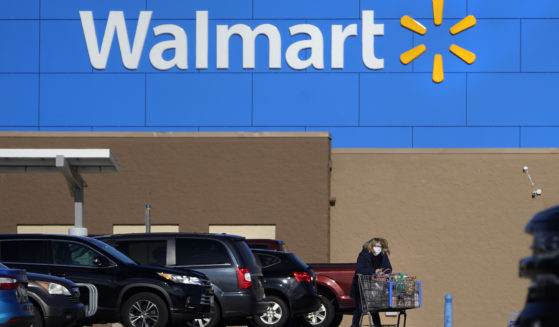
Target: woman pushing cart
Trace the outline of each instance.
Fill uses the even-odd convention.
[[[415,277],[411,277],[400,274],[391,274],[392,268],[388,255],[390,252],[387,241],[382,238],[373,238],[363,244],[363,248],[357,259],[356,271],[353,280],[350,295],[355,301],[355,309],[351,327],[361,326],[362,317],[366,313],[369,318],[369,325],[371,325],[371,317],[373,326],[381,326],[379,311],[399,311],[397,327],[400,325],[400,319],[402,315],[404,316],[403,325],[405,327],[406,321],[406,315],[405,310],[421,306],[421,283],[415,281]]]

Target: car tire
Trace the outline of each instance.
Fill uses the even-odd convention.
[[[32,326],[35,327],[43,327],[44,325],[43,316],[41,310],[38,306],[37,304],[33,303],[34,320]]]
[[[317,310],[305,315],[305,322],[308,327],[329,327],[334,320],[335,316],[335,308],[331,300],[324,296],[321,296],[321,306]]]
[[[168,319],[168,308],[165,302],[158,296],[152,293],[147,292],[143,292],[134,295],[124,302],[121,308],[121,322],[124,327],[162,327],[167,325]]]
[[[220,326],[221,318],[221,310],[219,304],[216,302],[214,302],[214,305],[211,311],[211,317],[207,318],[197,319],[188,322],[187,325],[189,327],[218,327]]]
[[[283,327],[287,322],[290,316],[289,308],[282,298],[274,296],[266,296],[265,300],[270,303],[269,304],[266,309],[266,312],[260,315],[254,317],[254,321],[258,327]]]

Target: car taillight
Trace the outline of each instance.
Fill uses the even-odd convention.
[[[16,279],[11,277],[1,276],[0,277],[0,290],[8,290],[17,289],[19,285],[19,281]]]
[[[236,270],[239,290],[240,289],[246,289],[252,286],[252,282],[250,273],[248,269],[246,268],[237,268]]]
[[[294,272],[293,274],[295,278],[298,282],[311,282],[311,276],[306,272]]]

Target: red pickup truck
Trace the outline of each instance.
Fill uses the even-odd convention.
[[[354,310],[354,301],[349,297],[352,281],[356,267],[356,263],[313,263],[309,265],[316,274],[317,288],[318,292],[322,297],[322,305],[317,311],[310,313],[306,316],[306,324],[312,327],[335,327],[339,326],[343,318],[343,314],[352,314]],[[262,248],[281,251],[287,251],[287,246],[283,241],[271,239],[247,239],[246,242],[252,248]]]

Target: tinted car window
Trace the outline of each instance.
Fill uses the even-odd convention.
[[[136,262],[121,252],[117,250],[113,247],[101,241],[94,239],[90,239],[90,241],[99,247],[104,251],[107,252],[114,257],[120,261],[127,264],[132,264],[132,265],[136,264]]]
[[[234,243],[242,257],[243,263],[245,265],[249,268],[252,274],[257,275],[261,275],[261,266],[259,262],[254,255],[252,251],[244,240],[238,240],[234,242]]]
[[[252,244],[248,247],[255,249],[268,249],[268,246],[264,244]]]
[[[176,241],[176,265],[199,265],[222,264],[231,264],[231,259],[224,245],[217,241],[206,239],[186,239],[178,238]]]
[[[278,257],[271,255],[266,255],[260,254],[256,256],[259,258],[262,268],[266,268],[272,266],[281,262],[281,258],[280,260]]]
[[[53,260],[55,264],[67,265],[90,266],[97,266],[92,262],[95,257],[101,256],[99,253],[83,245],[76,243],[52,241],[52,250]]]
[[[48,248],[48,241],[39,241],[25,240],[23,241],[3,241],[0,243],[1,261],[8,262],[42,263],[47,264],[49,263]]]
[[[292,262],[300,268],[298,269],[306,269],[310,268],[308,264],[301,260],[300,258],[293,254],[293,255],[290,256],[290,261]]]
[[[148,241],[119,241],[115,242],[115,248],[119,251],[127,255],[140,264],[157,265],[163,266],[166,265],[166,240],[150,240]]]

